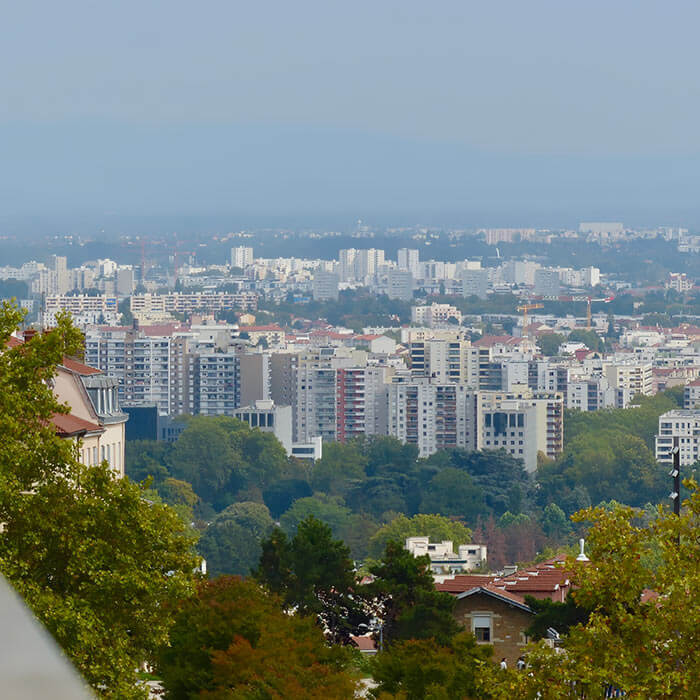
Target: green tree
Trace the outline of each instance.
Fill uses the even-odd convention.
[[[593,504],[613,499],[635,506],[641,506],[648,502],[657,502],[663,494],[665,486],[665,472],[660,468],[651,452],[640,438],[618,429],[602,429],[594,434],[581,434],[569,441],[564,453],[556,462],[543,465],[537,472],[537,479],[540,485],[539,498],[546,503],[556,500],[563,505],[566,491],[579,487],[585,488]]]
[[[251,502],[238,502],[221,511],[205,530],[198,544],[198,550],[206,558],[209,575],[214,577],[226,574],[249,575],[259,562],[263,537],[268,537],[274,527],[274,523],[267,508],[262,504]]]
[[[563,510],[555,503],[550,503],[544,508],[541,518],[541,524],[544,531],[547,536],[557,541],[561,541],[561,539],[571,532],[571,526]]]
[[[537,599],[531,596],[525,596],[525,603],[536,613],[531,625],[526,631],[527,635],[535,640],[545,639],[548,630],[552,628],[562,635],[566,635],[573,626],[587,623],[590,611],[579,606],[575,601],[573,595],[569,592],[564,603],[548,599]]]
[[[482,692],[489,686],[489,659],[493,648],[487,645],[478,645],[472,635],[466,632],[460,632],[447,645],[439,646],[431,639],[411,639],[395,643],[384,653],[377,655],[372,662],[372,675],[378,686],[372,691],[374,697],[386,699],[391,698],[414,700],[489,697]]]
[[[312,496],[312,492],[311,488],[306,480],[301,478],[283,478],[267,487],[263,492],[263,499],[271,514],[274,518],[278,518],[289,509],[296,500]]]
[[[538,337],[537,343],[543,355],[548,356],[554,356],[558,355],[559,348],[566,340],[565,336],[557,333],[546,333]]]
[[[533,485],[531,477],[527,473],[521,460],[515,458],[503,450],[469,451],[462,449],[447,450],[451,465],[467,473],[471,478],[474,484],[482,490],[486,506],[497,516],[508,510],[514,511],[528,508],[531,497],[530,495]]]
[[[171,448],[169,443],[159,441],[143,440],[130,440],[125,443],[125,474],[134,481],[140,482],[152,476],[156,486],[169,476],[168,465],[168,455]]]
[[[415,557],[396,542],[389,542],[382,560],[370,567],[370,571],[376,578],[367,588],[367,594],[375,600],[378,607],[378,617],[383,621],[383,640],[389,645],[398,640],[434,638],[438,644],[448,644],[459,628],[453,616],[453,612],[456,600],[448,594],[436,591],[428,556]]]
[[[324,446],[322,459],[317,460],[314,464],[311,476],[311,484],[314,490],[337,496],[344,496],[353,484],[364,479],[367,459],[358,447],[357,443],[353,441],[347,444],[332,442]]]
[[[462,524],[440,515],[430,514],[418,514],[410,518],[403,515],[397,516],[384,526],[380,527],[370,540],[369,553],[376,558],[381,556],[390,541],[404,543],[408,537],[421,536],[428,536],[433,541],[452,540],[454,547],[471,542],[471,531]]]
[[[202,583],[197,596],[184,602],[180,607],[170,635],[170,644],[161,648],[157,664],[168,699],[187,700],[191,698],[227,698],[280,700],[297,697],[340,700],[353,697],[355,684],[344,670],[348,656],[340,649],[327,646],[320,631],[311,618],[283,613],[278,599],[263,592],[255,582],[229,577],[222,577],[214,581]]]
[[[280,525],[287,535],[293,536],[301,522],[310,517],[314,517],[329,526],[334,536],[339,537],[341,532],[346,528],[352,512],[342,504],[342,499],[330,498],[320,493],[315,496],[307,497],[296,500],[292,505],[280,518]]]
[[[697,552],[700,533],[700,492],[695,482],[685,482],[691,494],[684,504],[679,518],[660,506],[655,518],[647,522],[643,512],[624,506],[589,509],[576,515],[575,521],[592,524],[587,539],[589,563],[570,560],[567,565],[572,571],[573,599],[577,606],[590,613],[587,620],[571,626],[563,641],[566,654],[557,654],[543,644],[531,648],[528,658],[531,673],[503,678],[493,689],[495,698],[534,697],[537,692],[544,699],[568,696],[572,681],[586,697],[595,697],[609,683],[634,698],[680,698],[689,700],[700,697],[700,667],[697,662],[697,637],[700,624],[696,592],[700,584],[700,557]]]
[[[170,455],[171,472],[174,477],[189,482],[198,496],[218,509],[222,509],[233,501],[236,491],[244,485],[247,474],[247,466],[235,436],[238,422],[231,418],[222,416],[197,416],[190,419],[186,429],[182,432],[174,446]]]
[[[299,523],[296,533],[291,541],[279,527],[263,542],[260,563],[255,575],[270,591],[279,595],[286,606],[296,608],[301,614],[315,615],[331,641],[338,643],[348,643],[351,632],[355,634],[361,624],[366,624],[368,617],[366,607],[357,592],[358,584],[348,548],[340,541],[334,540],[329,526],[311,516]]]
[[[174,602],[190,594],[197,558],[184,524],[169,507],[144,500],[142,488],[127,479],[116,479],[106,463],[88,468],[79,462],[77,445],[56,435],[50,417],[69,410],[56,401],[51,386],[57,364],[80,350],[80,334],[63,315],[53,331],[37,335],[20,346],[0,351],[0,500],[0,522],[4,523],[0,544],[0,568],[94,689],[102,696],[112,698],[142,697],[144,692],[135,685],[135,668],[167,640]],[[0,347],[5,347],[11,332],[19,325],[22,315],[7,304],[0,311]]]
[[[435,513],[460,517],[467,521],[472,522],[485,511],[483,492],[473,481],[469,475],[460,470],[453,467],[449,467],[442,470],[431,479],[425,491],[421,504],[421,511],[425,513]]]
[[[605,349],[605,342],[594,330],[575,329],[569,334],[568,339],[571,342],[580,342],[586,345],[591,350],[595,352],[604,351]]]

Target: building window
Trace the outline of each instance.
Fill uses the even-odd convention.
[[[472,630],[477,642],[487,643],[491,641],[491,617],[488,615],[472,615]]]

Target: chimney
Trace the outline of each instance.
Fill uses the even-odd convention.
[[[586,562],[590,560],[589,559],[586,555],[584,550],[585,548],[585,541],[582,537],[579,541],[580,547],[580,552],[578,556],[576,557],[576,561]]]

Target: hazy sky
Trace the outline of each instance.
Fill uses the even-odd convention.
[[[497,218],[589,216],[700,219],[695,194],[700,184],[700,82],[699,3],[695,0],[440,1],[268,2],[149,0],[34,2],[5,3],[0,30],[0,218],[36,214],[247,214],[432,215]]]

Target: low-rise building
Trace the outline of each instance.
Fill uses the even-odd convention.
[[[487,558],[487,546],[477,544],[466,544],[458,546],[455,553],[452,541],[443,541],[439,543],[430,543],[429,537],[418,536],[406,538],[405,548],[416,557],[428,555],[431,562],[430,566],[434,575],[441,576],[452,575],[473,570],[485,565]]]

